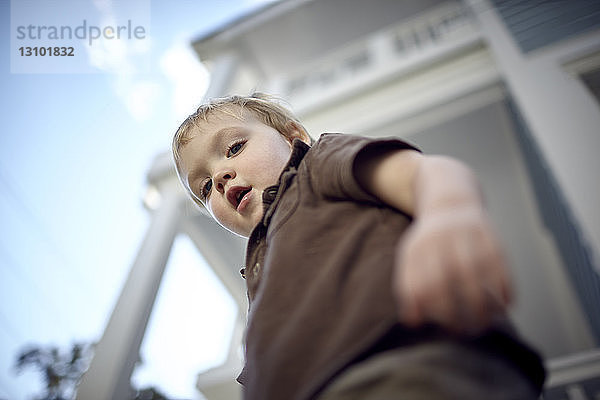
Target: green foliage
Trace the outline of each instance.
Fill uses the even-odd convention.
[[[17,372],[20,373],[26,368],[32,368],[37,370],[41,373],[45,386],[45,393],[34,398],[37,400],[71,400],[74,396],[76,387],[83,374],[88,367],[92,352],[92,345],[75,343],[71,347],[70,351],[62,352],[55,346],[44,347],[36,345],[29,346],[21,351],[17,358],[15,367]]]
[[[34,397],[35,400],[74,400],[77,386],[83,374],[87,370],[93,354],[93,344],[74,343],[69,351],[63,352],[56,346],[43,347],[38,345],[29,345],[19,353],[15,366],[17,373],[21,373],[25,368],[33,368],[40,372],[45,384],[45,393]],[[134,400],[167,400],[166,396],[153,387],[136,390]]]
[[[154,387],[150,387],[150,388],[141,389],[137,391],[135,398],[132,400],[168,400],[167,397],[166,397],[155,388]]]

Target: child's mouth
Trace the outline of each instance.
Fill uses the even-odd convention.
[[[240,211],[240,206],[246,207],[243,203],[247,203],[248,197],[247,195],[252,192],[252,186],[233,186],[228,190],[226,195],[227,199],[236,210]]]
[[[249,188],[239,192],[237,196],[237,202],[238,204],[236,209],[239,213],[245,209],[249,202],[251,197],[251,188]]]
[[[247,205],[251,197],[252,193],[252,186],[233,186],[227,193],[227,199],[238,212],[241,212]]]

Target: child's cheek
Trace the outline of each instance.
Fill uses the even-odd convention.
[[[215,211],[215,207],[213,207],[213,203],[212,200],[210,200],[206,203],[206,207],[209,212],[213,218],[215,220],[220,223],[220,214],[218,208]]]
[[[231,216],[227,214],[222,206],[218,204],[212,204],[210,203],[206,206],[213,217],[219,224],[228,229],[233,229],[231,222]]]

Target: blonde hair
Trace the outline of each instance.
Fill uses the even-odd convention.
[[[310,137],[305,129],[297,118],[289,110],[278,103],[275,97],[259,92],[255,92],[248,96],[235,95],[212,99],[203,104],[180,125],[174,136],[172,143],[172,152],[179,173],[179,164],[181,157],[180,152],[181,148],[191,141],[199,131],[200,122],[207,122],[208,117],[216,112],[220,112],[238,118],[242,118],[243,110],[248,110],[263,123],[275,129],[285,136],[291,127],[298,129]]]
[[[285,137],[291,128],[302,132],[312,144],[312,139],[297,118],[289,110],[278,103],[275,97],[259,92],[255,92],[248,96],[235,95],[212,99],[203,104],[180,125],[174,136],[172,143],[172,152],[178,177],[192,198],[197,204],[202,205],[202,203],[182,179],[180,167],[181,157],[181,149],[201,132],[200,124],[207,121],[209,116],[219,112],[242,120],[244,110],[248,110],[263,123],[275,129]]]

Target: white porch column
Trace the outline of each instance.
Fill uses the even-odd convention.
[[[525,54],[521,52],[490,0],[467,0],[479,23],[479,27],[495,57],[498,66],[520,111],[545,158],[573,213],[585,239],[590,245],[594,266],[600,266],[600,188],[598,173],[600,166],[600,158],[597,153],[600,148],[600,114],[597,103],[579,80],[569,75],[563,68],[563,64],[578,56],[600,49],[600,34],[596,32],[568,40],[569,44],[557,44]]]
[[[235,379],[241,371],[243,364],[240,352],[246,323],[246,312],[248,305],[244,281],[240,275],[239,270],[243,265],[246,240],[233,235],[206,216],[200,215],[194,219],[188,218],[182,222],[182,231],[188,235],[235,301],[238,309],[226,359],[223,363],[199,374],[197,380],[197,387],[208,400],[218,399],[237,400],[241,399],[241,388]]]
[[[239,66],[239,61],[238,56],[234,53],[227,53],[218,57],[214,62],[214,66],[210,71],[210,81],[209,86],[204,96],[204,100],[216,97],[220,97],[226,95],[228,90],[230,87]]]
[[[182,198],[179,190],[163,190],[159,208],[155,210],[150,226],[103,335],[96,347],[94,357],[78,388],[77,400],[128,400],[133,398],[130,383],[130,378],[139,356],[139,351],[146,327],[178,227]]]

